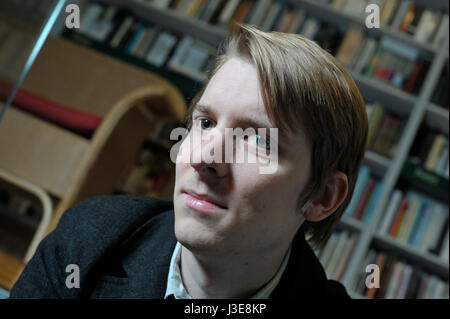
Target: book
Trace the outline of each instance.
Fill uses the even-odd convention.
[[[405,24],[400,27],[400,31],[402,31],[406,33],[407,34],[414,36],[417,30],[418,25],[425,10],[421,5],[415,4],[412,10],[411,10],[406,13],[404,21],[408,21]]]
[[[288,33],[290,33],[297,34],[299,31],[301,25],[304,21],[306,15],[306,11],[304,8],[300,7],[301,8],[298,8],[295,14],[295,16],[292,22],[288,31]]]
[[[296,13],[296,12],[291,9],[285,8],[285,9],[278,22],[278,23],[274,29],[276,31],[286,33],[290,30],[291,25],[295,17]]]
[[[132,54],[140,58],[144,58],[145,56],[148,52],[151,47],[156,36],[158,32],[156,28],[152,26],[148,26],[143,32],[142,38],[140,40],[133,49]]]
[[[432,249],[433,249],[439,239],[440,231],[445,223],[445,221],[448,216],[448,207],[447,209],[440,204],[433,202],[432,205],[430,220],[422,240],[419,247],[420,251],[427,253]]]
[[[369,202],[370,198],[371,197],[376,184],[375,180],[369,177],[369,181],[367,183],[356,208],[354,213],[352,217],[357,220],[361,220],[362,215]]]
[[[390,25],[391,21],[393,18],[396,9],[399,4],[399,0],[386,0],[386,1],[381,11],[380,16],[380,22],[381,26],[386,26]]]
[[[387,255],[385,263],[381,272],[380,273],[380,286],[375,293],[375,294],[374,298],[378,299],[382,299],[384,298],[388,288],[391,277],[393,272],[394,266],[397,260],[397,258],[391,255]]]
[[[91,37],[98,41],[104,41],[109,35],[112,31],[114,26],[113,20],[117,13],[117,7],[113,6],[109,6],[99,17],[99,18],[92,22],[85,28],[84,32]]]
[[[369,224],[371,218],[376,207],[379,202],[379,198],[382,190],[383,188],[383,181],[378,181],[376,184],[375,188],[371,196],[370,201],[365,211],[364,212],[362,219],[362,223],[366,225]]]
[[[320,262],[325,269],[330,259],[339,238],[338,233],[334,232],[333,232],[325,246],[320,253],[319,258]]]
[[[429,43],[432,36],[437,28],[439,19],[438,15],[430,10],[425,10],[421,17],[414,35],[414,39],[419,42],[424,43]]]
[[[421,212],[421,216],[417,222],[418,223],[417,232],[412,234],[412,237],[410,242],[413,247],[418,248],[420,247],[420,244],[423,240],[424,235],[428,227],[432,212],[432,206],[430,202],[424,202],[422,206]]]
[[[407,299],[416,299],[417,295],[420,285],[421,278],[423,277],[423,271],[417,267],[414,267],[411,276],[409,284],[406,292],[404,298]]]
[[[173,49],[178,39],[173,35],[164,31],[160,33],[152,47],[148,53],[145,59],[148,62],[161,67],[165,62],[169,56],[170,53]]]
[[[427,203],[427,199],[419,193],[409,191],[409,196],[414,196],[418,201],[417,213],[415,217],[409,233],[408,237],[406,241],[408,244],[413,245],[416,236],[418,236],[418,233],[420,226],[424,221],[424,214],[426,211],[425,207]]]
[[[257,26],[261,26],[262,23],[267,14],[272,3],[272,0],[261,0],[257,2],[257,5],[251,18],[249,21],[249,24]]]
[[[220,24],[224,25],[228,25],[233,15],[237,9],[240,3],[240,0],[228,0],[225,5],[220,14],[217,21]]]
[[[378,153],[387,157],[390,157],[391,153],[391,149],[394,145],[394,142],[398,141],[399,137],[401,133],[401,120],[395,116],[391,114],[385,114],[376,135],[371,144],[370,149]]]
[[[365,46],[361,53],[361,55],[356,63],[354,67],[354,72],[357,74],[361,74],[366,67],[369,63],[378,46],[378,44],[376,40],[372,38],[368,38]]]
[[[424,273],[421,280],[419,287],[418,293],[417,294],[417,298],[420,299],[424,299],[425,293],[426,292],[430,277],[431,276],[427,273]]]
[[[403,195],[402,191],[398,189],[395,189],[390,198],[389,203],[384,214],[383,215],[379,228],[379,233],[381,234],[387,234],[393,222],[393,220],[398,209],[400,205]]]
[[[403,299],[405,298],[408,287],[411,277],[413,271],[413,267],[411,266],[412,265],[406,264],[403,271],[402,276],[402,277],[398,291],[396,297],[396,299]]]
[[[423,297],[425,299],[430,299],[433,297],[434,293],[435,290],[439,280],[437,276],[433,274],[432,273],[429,277],[429,280],[425,291]]]
[[[373,142],[375,136],[379,129],[380,124],[382,121],[385,111],[383,107],[380,104],[376,103],[374,104],[373,105],[373,109],[370,120],[368,124],[368,136],[366,146],[368,148],[370,148]]]
[[[363,36],[363,32],[360,26],[352,26],[347,32],[338,50],[336,55],[336,59],[341,62],[344,66],[348,66]]]
[[[81,33],[88,33],[88,30],[90,30],[92,26],[103,12],[104,12],[105,8],[99,4],[95,3],[89,3],[89,5],[86,10],[82,14],[80,20],[80,28],[78,31]]]
[[[424,168],[428,169],[426,170],[434,171],[436,165],[440,154],[444,148],[445,144],[448,139],[442,134],[438,134],[435,138],[432,145],[424,164]]]
[[[407,195],[408,202],[407,209],[405,213],[404,219],[399,229],[397,238],[402,242],[406,243],[407,241],[420,207],[420,202],[419,198],[414,196],[414,193],[409,192]]]
[[[317,33],[319,29],[320,25],[319,21],[315,18],[314,17],[310,17],[305,20],[305,21],[301,31],[301,36],[302,36],[311,40],[314,40]]]
[[[342,255],[336,267],[332,276],[330,277],[336,280],[340,280],[344,272],[345,268],[352,253],[358,237],[356,234],[352,234],[350,237],[349,241],[345,244]]]
[[[398,208],[394,219],[390,229],[389,232],[389,233],[392,237],[396,237],[403,218],[404,214],[406,210],[407,204],[407,199],[405,196],[400,203],[399,207]]]
[[[343,230],[340,234],[334,250],[327,265],[325,269],[326,273],[330,276],[336,268],[337,265],[340,257],[341,257],[343,249],[345,244],[348,240],[349,239],[349,235],[348,231]]]
[[[189,5],[184,12],[185,15],[192,18],[195,18],[202,5],[204,1],[202,0],[193,0]]]
[[[401,1],[392,21],[391,26],[393,30],[399,30],[402,23],[406,14],[410,7],[410,6],[414,4],[413,1],[409,0],[404,0],[402,1]]]
[[[353,215],[354,212],[361,196],[370,177],[371,171],[370,167],[366,165],[362,165],[359,171],[354,191],[352,198],[343,215],[345,217],[343,218],[348,218]]]
[[[386,260],[387,254],[384,252],[380,252],[378,256],[377,261],[376,263],[381,274],[383,270],[384,264]],[[375,295],[377,287],[371,287],[367,289],[365,297],[368,299],[373,299]]]
[[[278,18],[283,8],[283,5],[281,1],[277,0],[273,2],[266,16],[263,21],[262,20],[261,27],[262,31],[267,31],[265,32],[272,30],[272,29]]]
[[[242,0],[235,12],[231,20],[232,21],[239,22],[243,22],[250,11],[252,4],[253,3],[249,0]]]
[[[117,31],[114,35],[110,42],[110,46],[113,47],[118,47],[120,43],[130,27],[131,27],[135,19],[131,16],[129,16],[125,18]]]
[[[401,285],[403,274],[404,269],[406,265],[403,262],[397,261],[394,266],[392,275],[391,276],[391,280],[387,289],[385,296],[386,299],[394,299],[397,297],[397,293],[399,290],[399,286]]]
[[[367,265],[376,263],[377,253],[374,249],[369,249],[369,250],[365,257],[360,264],[358,268],[360,271],[359,276],[354,281],[353,290],[363,295],[366,288],[366,284],[365,284],[367,276],[366,269]]]
[[[441,226],[437,231],[439,234],[437,238],[437,240],[434,246],[431,248],[429,250],[430,253],[440,256],[441,250],[444,244],[445,236],[446,238],[446,233],[448,233],[449,223],[449,219],[448,215],[443,225],[444,226],[440,225]]]

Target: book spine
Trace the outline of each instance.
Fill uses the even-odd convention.
[[[438,134],[435,138],[432,145],[431,149],[428,155],[424,166],[427,170],[434,171],[435,168],[439,157],[444,147],[446,141],[446,137],[442,134]]]
[[[398,189],[395,189],[389,201],[389,204],[384,214],[380,228],[380,234],[387,234],[393,222],[393,220],[401,202],[403,195],[402,191]]]
[[[360,198],[363,192],[370,177],[371,172],[370,167],[366,166],[367,165],[362,165],[359,171],[358,178],[355,187],[354,193],[351,200],[344,213],[344,218],[349,218],[354,212]]]

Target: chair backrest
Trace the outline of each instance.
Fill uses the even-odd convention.
[[[176,118],[182,121],[185,110],[185,104],[181,95],[175,88],[162,78],[133,66],[64,39],[50,36],[45,43],[23,83],[22,88],[59,103],[78,109],[89,111],[104,116],[119,99],[134,89],[150,85],[162,85],[167,91],[167,95],[170,99],[170,108]]]
[[[72,108],[97,114],[103,117],[100,125],[91,138],[85,138],[15,108],[9,109],[0,128],[0,150],[7,150],[5,155],[0,156],[0,167],[39,186],[61,200],[56,208],[52,225],[54,227],[65,209],[84,198],[100,194],[111,193],[129,159],[139,148],[157,121],[169,119],[182,122],[186,111],[186,105],[180,92],[163,78],[120,61],[60,38],[49,37],[24,81],[22,88],[27,91]]]

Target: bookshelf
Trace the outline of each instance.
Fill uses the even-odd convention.
[[[399,185],[425,193],[435,200],[446,205],[448,219],[448,177],[438,176],[438,184],[433,186],[408,173],[409,154],[421,126],[440,132],[448,139],[449,131],[448,97],[446,106],[438,105],[431,101],[443,69],[448,68],[449,58],[448,32],[441,42],[419,41],[413,35],[398,31],[390,25],[384,24],[380,29],[366,29],[364,17],[341,9],[325,1],[301,0],[286,0],[281,4],[296,9],[303,9],[306,17],[313,17],[335,27],[343,37],[352,25],[364,28],[363,35],[377,40],[387,37],[417,52],[420,58],[429,62],[422,83],[413,91],[407,91],[386,81],[382,81],[378,78],[365,76],[350,66],[348,69],[368,103],[377,102],[384,106],[386,111],[399,117],[405,122],[394,153],[390,159],[372,150],[367,150],[363,164],[370,167],[372,176],[383,185],[378,194],[377,203],[374,207],[369,220],[364,223],[353,218],[343,218],[338,228],[358,235],[358,239],[340,280],[347,288],[354,298],[366,298],[363,294],[353,291],[357,275],[361,271],[361,267],[372,245],[395,255],[407,262],[422,268],[448,282],[449,278],[449,268],[448,261],[430,253],[425,253],[390,236],[379,234],[378,227],[389,204],[391,195]],[[90,2],[100,3],[106,6],[119,6],[126,9],[137,18],[183,36],[191,36],[216,47],[227,34],[226,25],[212,24],[187,16],[173,9],[162,8],[143,0],[122,1],[118,0],[107,0],[89,1],[85,0],[83,5],[87,8]],[[111,50],[105,42],[101,45],[94,41],[85,44],[103,52],[114,55],[119,58],[148,69],[155,67],[119,49]],[[417,0],[410,2],[439,14],[442,17],[449,14],[449,2],[444,0]],[[191,86],[185,97],[201,84],[199,80],[191,81],[196,84]],[[250,9],[256,12],[265,0],[260,0]],[[172,76],[175,72],[163,67],[158,71],[167,72]],[[72,35],[68,36],[74,41],[83,42]],[[189,82],[189,76],[184,73],[183,78]],[[381,0],[372,2],[385,3]],[[346,1],[333,1],[337,3]]]

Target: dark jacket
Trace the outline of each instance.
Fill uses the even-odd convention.
[[[86,200],[68,209],[63,215],[57,228],[43,240],[11,291],[10,298],[164,298],[170,262],[175,245],[173,202],[146,197],[115,195],[97,197]],[[272,298],[349,298],[344,286],[336,281],[328,280],[322,267],[300,230],[293,242],[290,260],[278,285],[272,293]],[[72,268],[66,272],[66,267],[71,264],[76,264],[79,268],[80,287],[68,289],[66,285],[66,278],[74,273]]]

